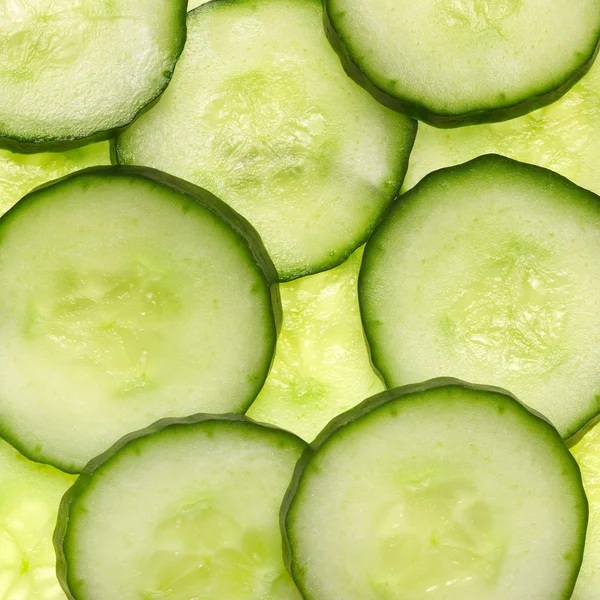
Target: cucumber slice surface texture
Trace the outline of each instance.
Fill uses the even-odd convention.
[[[358,283],[361,312],[373,362],[390,388],[446,375],[475,382],[501,386],[549,418],[566,439],[574,435],[600,411],[600,274],[596,266],[600,258],[600,198],[550,171],[494,155],[488,155],[459,166],[434,172],[409,192],[401,196],[367,244]]]
[[[579,469],[554,427],[499,390],[477,388],[452,380],[441,380],[384,392],[334,420],[301,459],[283,506],[282,519],[287,533],[286,556],[292,573],[306,600],[410,600],[421,598],[452,600],[569,600],[581,562],[588,515],[588,508]]]
[[[186,0],[51,0],[19,0],[0,3],[0,144],[21,151],[39,151],[43,149],[64,149],[77,140],[84,141],[90,138],[108,138],[113,130],[128,125],[141,110],[158,97],[167,85],[185,42]]]
[[[600,586],[600,427],[596,426],[584,436],[582,440],[573,448],[572,452],[580,467],[589,504],[590,513],[583,561],[581,569],[573,595],[571,600],[596,600]]]
[[[215,417],[198,416],[171,424],[162,422],[144,432],[135,434],[89,465],[63,500],[55,536],[59,579],[75,600],[104,600],[117,597],[121,600],[180,600],[194,598],[238,600],[302,600],[284,565],[279,520],[279,509],[297,461],[306,445],[294,435],[277,429],[258,425],[242,417],[227,420]]]
[[[47,465],[41,465],[30,461],[20,454],[6,442],[0,439],[0,600],[66,600],[56,576],[56,559],[52,544],[52,534],[55,527],[60,501],[63,495],[74,482],[74,477],[61,472]]]
[[[283,281],[337,266],[365,241],[401,187],[416,129],[415,122],[380,105],[346,76],[324,34],[322,4],[317,0],[219,0],[203,5],[188,15],[188,40],[171,84],[158,103],[117,139],[117,156],[119,163],[148,165],[165,171],[209,189],[248,219],[259,232]]]
[[[255,231],[238,215],[206,191],[151,169],[127,167],[101,167],[80,172],[28,195],[0,220],[0,359],[4,373],[0,383],[0,432],[27,456],[74,473],[124,435],[164,417],[189,415],[205,410],[221,413],[245,411],[259,392],[268,372],[275,346],[279,301],[274,269]]]
[[[503,0],[325,0],[327,34],[349,74],[384,104],[436,126],[447,127],[510,119],[555,101],[585,74],[595,60],[600,32],[600,0]]]

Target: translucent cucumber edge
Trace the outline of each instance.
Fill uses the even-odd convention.
[[[581,472],[578,464],[566,445],[560,434],[548,419],[523,403],[509,391],[499,387],[471,383],[448,377],[439,377],[427,381],[386,390],[368,398],[358,405],[334,418],[305,450],[298,461],[289,487],[284,497],[280,513],[280,525],[283,542],[284,563],[296,585],[305,600],[321,600],[308,594],[304,588],[302,575],[297,570],[297,562],[294,557],[292,528],[288,522],[288,517],[298,493],[302,487],[304,471],[321,449],[334,437],[342,432],[348,426],[360,420],[365,416],[389,403],[407,396],[446,387],[458,387],[473,391],[479,391],[502,396],[512,402],[527,419],[537,419],[553,435],[556,447],[564,449],[565,468],[570,468],[572,480],[579,489],[582,509],[581,541],[577,549],[578,553],[577,559],[574,563],[574,571],[562,600],[570,600],[574,590],[583,560],[589,514],[589,504],[584,490]]]
[[[371,245],[375,243],[378,229],[386,224],[388,217],[393,218],[393,211],[396,206],[416,194],[426,185],[442,173],[448,173],[466,168],[475,163],[496,163],[515,164],[520,167],[524,167],[534,171],[543,172],[545,176],[552,177],[557,184],[573,187],[579,192],[595,199],[600,211],[600,196],[589,190],[578,185],[569,179],[558,173],[547,168],[517,160],[496,153],[487,153],[459,164],[438,169],[427,174],[412,188],[401,194],[390,206],[386,214],[373,232],[366,244],[360,268],[357,285],[357,292],[362,329],[370,365],[385,387],[389,389],[395,387],[391,382],[388,370],[385,366],[387,362],[375,348],[376,344],[371,339],[370,328],[367,322],[367,313],[362,301],[365,275],[370,268],[369,250]],[[565,432],[563,438],[568,447],[572,447],[578,443],[590,429],[600,422],[600,403],[597,409],[590,412],[577,421],[575,425]],[[533,408],[529,410],[538,413]]]
[[[448,113],[438,113],[430,110],[422,103],[403,96],[395,96],[385,91],[375,79],[367,74],[351,51],[343,34],[335,24],[335,19],[330,16],[332,0],[324,0],[324,24],[328,40],[338,55],[347,74],[384,106],[438,128],[454,128],[464,126],[500,122],[519,117],[557,101],[575,85],[592,67],[600,48],[600,23],[596,44],[578,68],[569,73],[567,77],[546,88],[539,89],[532,95],[525,96],[520,100],[512,104],[495,108],[477,109],[460,114]]]
[[[68,542],[67,538],[71,519],[71,508],[74,502],[93,485],[95,472],[119,457],[120,452],[130,444],[144,438],[150,437],[167,429],[173,427],[177,428],[191,426],[209,422],[240,423],[285,437],[302,449],[307,448],[307,443],[291,432],[269,424],[255,421],[243,415],[235,414],[227,414],[219,415],[204,413],[199,413],[191,416],[180,418],[168,418],[162,419],[145,428],[129,434],[122,438],[106,451],[90,461],[83,470],[75,482],[67,491],[62,498],[59,508],[57,522],[53,536],[53,543],[57,560],[56,574],[61,587],[69,600],[85,600],[87,599],[72,592],[72,582],[70,576]]]
[[[177,34],[178,43],[172,57],[172,66],[164,71],[166,75],[164,84],[158,89],[156,93],[132,118],[109,129],[99,131],[79,137],[69,138],[45,138],[37,140],[30,138],[24,138],[17,136],[12,136],[0,130],[0,148],[16,153],[29,154],[48,152],[63,152],[97,142],[111,140],[114,136],[123,131],[142,115],[149,110],[154,107],[168,86],[172,78],[179,59],[184,49],[187,35],[187,0],[167,0],[171,3],[179,3],[179,29]]]
[[[130,177],[138,177],[168,188],[186,196],[221,220],[241,238],[250,252],[254,263],[262,274],[266,286],[270,294],[272,313],[272,351],[270,361],[265,367],[264,377],[258,382],[256,389],[244,405],[240,407],[240,414],[247,411],[264,385],[275,359],[275,350],[283,319],[283,312],[276,270],[258,234],[248,221],[211,193],[190,183],[158,170],[149,167],[129,166],[108,166],[89,167],[38,186],[20,200],[8,211],[0,217],[0,248],[2,243],[3,228],[15,214],[27,209],[30,203],[38,201],[39,193],[68,181],[87,175],[112,175]],[[69,464],[64,464],[51,457],[35,456],[20,442],[0,420],[0,436],[4,439],[28,459],[43,464],[48,464],[66,473],[77,475],[81,469]]]

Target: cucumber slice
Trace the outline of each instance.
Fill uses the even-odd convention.
[[[561,96],[589,70],[597,54],[600,31],[600,0],[504,0],[325,0],[327,33],[348,73],[385,105],[439,127],[449,127],[510,119],[551,103]]]
[[[588,526],[586,544],[582,566],[573,595],[571,600],[597,600],[600,587],[600,427],[596,426],[571,450],[578,463],[582,473],[583,481],[590,507],[590,520]]]
[[[436,171],[399,199],[367,245],[359,280],[361,312],[374,364],[390,387],[446,375],[502,386],[548,417],[566,439],[574,435],[600,411],[600,272],[594,268],[600,258],[600,198],[550,171],[491,154],[460,166]]]
[[[209,189],[248,219],[259,232],[283,281],[338,266],[367,238],[395,196],[403,180],[416,129],[416,123],[383,107],[346,77],[323,32],[321,4],[319,0],[217,0],[188,14],[188,40],[172,82],[158,104],[118,138],[117,151],[119,163],[153,166]]]
[[[63,149],[94,139],[108,139],[115,129],[128,125],[142,109],[158,97],[168,84],[176,62],[185,42],[185,28],[186,0],[37,0],[0,2],[0,144],[21,152],[37,152],[41,149]]]
[[[228,600],[302,600],[284,566],[278,522],[279,509],[295,465],[306,444],[288,432],[258,425],[242,417],[216,417],[199,415],[186,420],[160,422],[147,430],[129,436],[104,455],[90,464],[63,500],[55,536],[60,581],[73,600],[159,600],[219,599]]]
[[[26,459],[4,441],[0,440],[0,599],[5,600],[66,600],[56,577],[56,560],[52,545],[52,532],[55,526],[60,499],[75,479],[48,466],[34,463]]]
[[[332,418],[354,406],[364,399],[384,389],[381,381],[373,371],[370,365],[358,307],[357,282],[363,251],[361,247],[342,265],[329,271],[280,285],[284,318],[282,329],[278,338],[276,356],[265,386],[246,414],[253,419],[273,424],[293,432],[308,441],[313,440]]]
[[[109,142],[102,142],[60,153],[17,154],[7,150],[0,150],[0,215],[4,213],[16,203],[19,199],[39,185],[87,167],[110,164],[110,149]]]
[[[488,153],[494,153],[554,170],[585,188],[600,194],[600,171],[597,167],[600,154],[600,61],[590,71],[572,90],[556,103],[517,119],[500,123],[453,129],[441,129],[420,124],[404,185],[404,189],[410,189],[427,174],[438,169],[459,164]]]
[[[424,598],[451,600],[569,600],[581,562],[588,516],[588,508],[579,469],[554,428],[500,390],[471,386],[455,380],[437,380],[429,383],[384,392],[334,420],[302,458],[283,505],[282,520],[287,533],[286,550],[289,567],[305,600],[414,600]]]
[[[76,472],[123,435],[165,416],[189,415],[206,409],[215,412],[244,412],[257,395],[266,377],[274,351],[279,302],[274,270],[256,234],[242,218],[206,191],[149,168],[102,167],[86,170],[28,195],[0,220],[0,363],[5,371],[0,381],[0,433],[31,459],[52,464],[68,472]]]

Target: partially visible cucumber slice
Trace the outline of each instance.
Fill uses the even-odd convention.
[[[186,0],[15,0],[0,2],[0,145],[23,152],[66,148],[94,139],[108,139],[115,130],[129,124],[141,110],[158,97],[167,85],[185,41]]]
[[[118,138],[117,155],[120,163],[149,165],[207,188],[247,218],[259,232],[282,280],[289,280],[337,266],[365,241],[397,193],[405,173],[417,123],[380,105],[345,75],[323,32],[321,0],[216,0],[188,14],[188,40],[170,86],[157,104]]]
[[[590,506],[590,516],[583,562],[572,599],[573,600],[597,600],[600,587],[600,427],[596,426],[573,448],[572,452],[580,467],[587,496]]]
[[[555,101],[587,72],[596,57],[600,32],[600,0],[394,0],[325,0],[326,24],[329,37],[349,74],[384,104],[439,127],[449,127],[510,119]]]
[[[23,199],[0,219],[0,363],[4,367],[0,383],[0,432],[28,457],[74,473],[123,435],[166,416],[188,415],[207,410],[218,413],[246,411],[266,380],[273,354],[280,308],[275,271],[255,231],[229,207],[204,190],[153,169],[126,167],[100,167],[84,171],[37,190]]]
[[[146,430],[129,436],[89,465],[63,500],[55,536],[59,578],[74,600],[205,600],[302,600],[284,566],[279,521],[279,509],[294,468],[305,445],[300,439],[285,431],[258,425],[242,417],[197,416],[187,419],[161,422]]]
[[[332,418],[354,406],[365,398],[383,390],[383,384],[371,369],[358,308],[357,282],[363,251],[361,247],[342,265],[329,271],[280,285],[284,318],[282,329],[278,338],[275,360],[265,385],[247,415],[257,420],[274,424],[293,432],[308,441],[313,440]]]
[[[37,186],[84,168],[99,165],[110,165],[110,142],[102,142],[60,153],[19,154],[6,150],[0,150],[0,215],[13,206],[18,200]]]
[[[520,118],[500,123],[442,130],[425,124],[420,124],[403,189],[410,189],[427,174],[438,169],[462,163],[484,154],[493,153],[552,169],[583,187],[600,194],[600,170],[598,164],[600,157],[600,62],[598,62],[582,80],[558,102]]]
[[[367,244],[358,285],[362,317],[375,365],[389,386],[403,385],[445,375],[504,387],[549,418],[565,438],[573,436],[600,411],[600,272],[596,267],[600,260],[600,198],[551,171],[490,154],[456,167],[435,171],[397,201]]]
[[[4,441],[0,440],[0,600],[66,600],[56,577],[56,560],[52,545],[52,536],[61,497],[74,481],[74,477],[65,474],[51,467],[34,463],[26,459]]]
[[[439,380],[384,392],[334,420],[302,458],[283,505],[282,521],[287,535],[286,546],[289,568],[306,600],[439,600],[569,600],[581,564],[588,516],[588,507],[578,467],[554,427],[499,390],[476,387],[453,380]]]

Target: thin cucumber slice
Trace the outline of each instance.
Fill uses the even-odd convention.
[[[385,105],[439,127],[449,127],[510,119],[556,101],[589,70],[597,54],[600,31],[600,0],[491,0],[325,0],[327,33],[348,73]]]
[[[26,459],[7,443],[0,439],[0,600],[66,600],[56,577],[56,560],[52,545],[52,533],[55,525],[61,497],[74,482],[74,477],[65,474],[49,466],[36,464]]]
[[[427,174],[438,169],[459,164],[488,153],[494,153],[554,170],[585,188],[600,194],[600,171],[597,164],[600,159],[600,62],[593,66],[589,73],[560,100],[551,105],[520,118],[500,123],[445,130],[420,124],[403,189],[410,189]]]
[[[37,0],[16,0],[0,3],[0,145],[22,152],[63,149],[94,139],[108,139],[116,129],[126,126],[166,88],[185,42],[185,28],[186,0]]]
[[[358,305],[357,282],[363,251],[361,247],[342,265],[329,271],[280,285],[284,318],[273,365],[264,387],[246,414],[253,419],[273,424],[293,432],[308,441],[312,441],[332,418],[354,406],[365,398],[384,390],[383,384],[370,366]]]
[[[301,459],[282,509],[288,565],[305,600],[415,600],[423,598],[450,600],[569,600],[581,564],[588,516],[588,507],[578,467],[554,427],[500,390],[480,387],[446,379],[384,392],[334,420]]]
[[[590,507],[590,520],[588,526],[586,544],[582,566],[573,595],[571,600],[597,600],[600,583],[600,427],[595,427],[571,450],[578,463],[582,473],[583,481]]]
[[[4,213],[15,204],[18,200],[38,186],[84,168],[100,165],[109,165],[111,161],[109,142],[102,142],[60,153],[19,154],[6,150],[0,150],[0,215]]]
[[[383,107],[346,77],[323,32],[321,4],[319,0],[216,0],[188,14],[188,40],[172,82],[160,102],[117,139],[117,158],[122,164],[142,164],[161,169],[209,189],[248,219],[259,232],[283,281],[338,266],[367,239],[402,184],[417,123]]]
[[[281,536],[278,525],[279,509],[296,463],[306,444],[288,432],[259,425],[241,417],[196,416],[186,420],[161,422],[147,430],[131,435],[88,466],[63,500],[55,536],[60,581],[73,600],[187,600],[191,599],[256,600],[302,600],[283,565]]]
[[[245,412],[263,385],[274,352],[279,305],[275,271],[257,235],[241,217],[206,191],[149,168],[101,167],[83,171],[28,195],[0,220],[0,360],[4,374],[0,381],[0,432],[28,457],[76,473],[91,459],[124,435],[162,417],[187,415],[206,410],[214,412]]]
[[[600,274],[595,267],[600,259],[600,198],[550,171],[495,155],[487,155],[465,164],[432,173],[398,200],[366,246],[359,282],[361,312],[374,364],[390,387],[446,375],[504,387],[550,419],[566,439],[576,434],[600,409]]]
[[[188,11],[190,11],[204,4],[210,0],[188,0]]]

